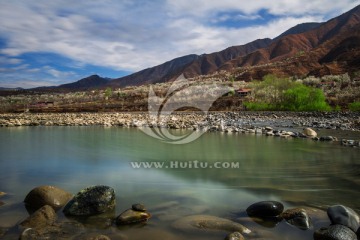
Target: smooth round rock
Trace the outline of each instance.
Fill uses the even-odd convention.
[[[284,208],[283,204],[279,202],[275,201],[261,201],[263,202],[258,202],[253,204],[246,209],[247,214],[251,217],[274,217],[279,215],[283,212]]]
[[[60,209],[61,208],[72,198],[72,194],[60,188],[53,186],[40,186],[31,190],[27,195],[24,200],[26,207],[32,211],[35,211],[40,208],[46,205],[48,205],[52,207],[56,210]]]
[[[228,234],[225,238],[225,240],[245,240],[245,239],[241,233],[237,232],[235,232]]]
[[[146,222],[151,216],[151,214],[147,212],[141,211],[135,211],[132,209],[128,209],[119,215],[116,219],[116,224],[119,225],[124,225],[138,223],[142,222]]]
[[[345,206],[341,205],[335,205],[328,208],[327,213],[329,217],[332,224],[338,224],[343,225],[351,229],[355,232],[359,229],[360,226],[359,221],[360,221],[359,216],[354,210]]]
[[[318,136],[317,135],[317,134],[313,129],[309,128],[304,128],[303,130],[303,134],[307,137],[313,138]]]
[[[357,237],[355,233],[349,228],[342,225],[332,225],[328,227],[330,228],[322,228],[318,230],[314,233],[314,240],[357,240]]]
[[[175,229],[180,230],[186,232],[211,231],[239,232],[247,234],[251,233],[251,230],[239,223],[226,219],[208,215],[193,215],[191,216],[187,216],[175,221],[172,225]]]
[[[289,209],[285,211],[281,214],[281,217],[285,219],[288,223],[299,228],[303,230],[306,230],[310,228],[311,226],[311,220],[307,213],[305,209],[299,208],[295,208],[293,209]]]
[[[113,188],[107,186],[103,186],[92,186],[84,189],[77,194],[73,199],[69,201],[67,205],[65,206],[63,211],[65,215],[78,216],[87,216],[99,214],[107,212],[113,210],[115,207],[116,202],[115,201],[115,192]]]
[[[57,216],[54,210],[51,206],[46,205],[36,211],[26,219],[22,222],[21,221],[20,226],[30,228],[41,228],[45,226],[51,225],[56,221],[57,217]]]
[[[132,206],[132,210],[137,211],[145,212],[146,211],[146,207],[142,204],[138,203],[137,204],[133,204]]]

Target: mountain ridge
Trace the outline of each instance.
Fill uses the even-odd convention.
[[[109,80],[97,75],[93,75],[72,83],[60,85],[54,88],[65,90],[84,90],[98,88],[132,86],[163,82],[172,81],[182,74],[187,78],[210,74],[223,70],[235,73],[240,68],[255,68],[241,73],[237,78],[243,80],[260,79],[265,75],[271,73],[286,76],[305,76],[311,74],[327,74],[330,64],[334,68],[338,68],[335,72],[341,72],[353,69],[358,65],[358,55],[349,51],[355,52],[360,46],[351,42],[359,40],[357,28],[360,28],[360,5],[351,10],[327,21],[322,23],[304,23],[294,26],[273,39],[265,38],[252,41],[243,45],[232,46],[217,52],[202,55],[190,54],[173,59],[156,66],[144,69],[126,76]],[[337,65],[330,62],[338,60],[342,61]],[[256,66],[267,66],[268,67],[256,68]]]

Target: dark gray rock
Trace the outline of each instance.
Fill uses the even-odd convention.
[[[225,240],[245,240],[245,239],[241,233],[237,232],[235,232],[228,234],[225,238]]]
[[[337,141],[337,138],[332,136],[322,136],[321,138],[320,136],[320,141]]]
[[[132,206],[132,210],[137,211],[145,212],[146,211],[146,207],[142,204],[138,203],[137,204],[133,204]]]
[[[342,225],[332,225],[328,227],[330,228],[322,228],[318,230],[314,233],[314,240],[357,240],[357,237],[355,233],[349,228]]]
[[[42,228],[46,226],[52,225],[56,220],[57,216],[54,210],[51,206],[46,205],[39,209],[22,222],[21,221],[20,226],[30,228]]]
[[[359,229],[360,226],[359,221],[360,221],[359,216],[354,210],[345,206],[341,205],[335,205],[328,208],[327,213],[329,217],[332,224],[340,224],[345,226],[351,229],[355,232]]]
[[[290,224],[299,228],[303,230],[306,230],[310,228],[311,226],[311,222],[310,218],[307,213],[305,209],[299,208],[295,208],[293,209],[289,209],[282,213],[281,216],[282,217]]]
[[[107,212],[113,210],[115,207],[116,202],[115,201],[115,191],[111,187],[105,186],[95,186],[89,187],[79,192],[73,199],[68,202],[63,211],[65,215],[80,216],[87,216],[94,215]]]
[[[274,217],[279,215],[283,212],[284,208],[283,204],[279,202],[275,201],[261,201],[263,202],[258,202],[253,204],[246,209],[247,214],[251,217]]]
[[[151,214],[147,212],[143,211],[135,211],[132,209],[128,209],[119,215],[116,219],[116,224],[119,225],[124,225],[137,223],[146,222],[151,216]]]
[[[69,193],[64,190],[54,186],[40,186],[33,189],[29,192],[25,198],[24,202],[27,208],[32,212],[46,205],[48,205],[52,207],[56,210],[60,209],[61,208],[72,198],[72,194]]]

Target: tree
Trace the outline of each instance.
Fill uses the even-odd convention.
[[[111,97],[112,95],[112,90],[109,86],[105,91],[104,95],[105,93],[105,98],[107,99]]]

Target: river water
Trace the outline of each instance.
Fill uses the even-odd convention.
[[[75,194],[85,187],[93,185],[108,185],[115,189],[117,197],[116,215],[138,202],[145,204],[153,216],[145,226],[119,229],[114,226],[104,226],[103,220],[94,220],[83,223],[92,231],[96,231],[113,236],[112,239],[160,239],[223,239],[225,233],[184,233],[172,227],[172,223],[184,216],[195,214],[204,214],[232,219],[260,232],[275,234],[275,239],[312,239],[313,230],[303,231],[282,222],[274,226],[266,227],[253,222],[242,213],[248,206],[257,201],[274,200],[282,202],[286,208],[306,206],[322,209],[334,204],[343,204],[360,212],[360,166],[359,149],[344,147],[336,143],[315,142],[307,139],[284,139],[251,134],[234,134],[206,133],[195,141],[184,145],[173,145],[161,142],[146,135],[138,129],[93,127],[19,127],[0,129],[0,191],[8,193],[0,199],[6,205],[0,206],[0,228],[11,228],[29,215],[22,202],[28,192],[36,186],[45,185],[54,185]],[[315,224],[315,228],[328,224],[323,218]],[[158,167],[146,168],[150,164],[164,164],[162,168]],[[66,217],[59,212],[59,221],[67,221]],[[208,168],[194,168],[200,163]]]

